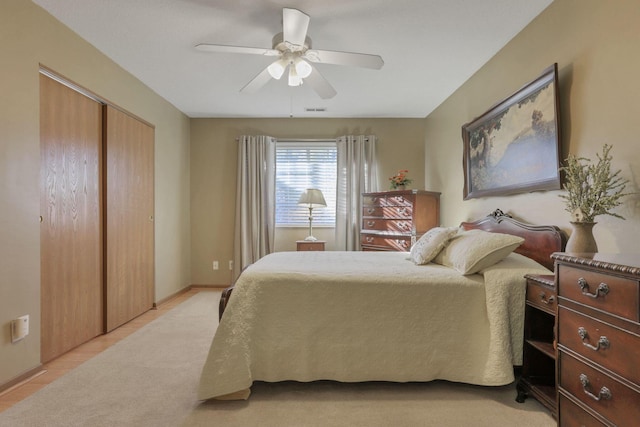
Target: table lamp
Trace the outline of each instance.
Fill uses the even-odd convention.
[[[314,208],[321,207],[326,207],[326,202],[322,193],[320,189],[308,189],[302,193],[298,202],[299,205],[305,205],[309,210],[309,235],[303,240],[308,241],[316,241],[317,239],[312,234],[312,223],[313,219],[312,212]]]

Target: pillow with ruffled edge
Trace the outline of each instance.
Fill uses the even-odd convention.
[[[493,265],[505,258],[525,241],[522,237],[501,233],[494,233],[476,229],[465,231],[461,231],[449,241],[449,244],[435,257],[434,262],[453,268],[463,275],[467,275],[474,274],[481,270]]]
[[[410,251],[410,257],[413,262],[418,265],[422,265],[431,262],[442,249],[446,246],[449,241],[457,232],[457,227],[436,227],[431,229],[420,238],[412,247]]]

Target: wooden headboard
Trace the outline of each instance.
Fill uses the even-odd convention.
[[[525,239],[524,243],[514,251],[534,260],[552,271],[554,270],[554,262],[550,257],[553,252],[563,252],[566,245],[566,236],[562,230],[555,226],[539,226],[523,223],[514,219],[509,215],[504,213],[498,209],[486,217],[472,222],[463,222],[459,225],[466,230],[475,229],[480,229],[491,232],[502,233],[519,236]]]

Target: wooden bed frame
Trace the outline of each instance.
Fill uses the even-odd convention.
[[[459,225],[466,230],[475,229],[480,229],[491,232],[509,234],[519,236],[525,239],[525,242],[515,250],[515,252],[534,260],[552,271],[554,270],[554,262],[550,257],[553,252],[563,252],[566,245],[567,238],[564,232],[555,226],[538,226],[524,223],[513,219],[510,215],[503,213],[500,209],[496,209],[495,211],[484,218],[473,222],[463,222]]]
[[[491,232],[509,234],[519,236],[525,239],[524,243],[514,251],[534,260],[552,271],[554,270],[554,262],[550,257],[552,253],[564,251],[567,239],[563,231],[555,226],[538,226],[524,223],[513,219],[510,215],[506,214],[499,209],[496,210],[484,218],[471,222],[463,222],[459,225],[466,230],[475,229],[479,229]],[[219,304],[219,318],[220,320],[233,290],[233,285],[223,290]]]

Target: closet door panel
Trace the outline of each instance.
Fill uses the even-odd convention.
[[[153,222],[154,208],[154,128],[110,106],[105,106],[105,158],[106,180],[105,190],[106,222],[105,270],[106,328],[110,331],[153,307],[154,296],[154,226]]]
[[[103,310],[100,172],[101,168],[102,105],[44,75],[40,75],[41,188],[41,362],[46,362],[103,333]]]

